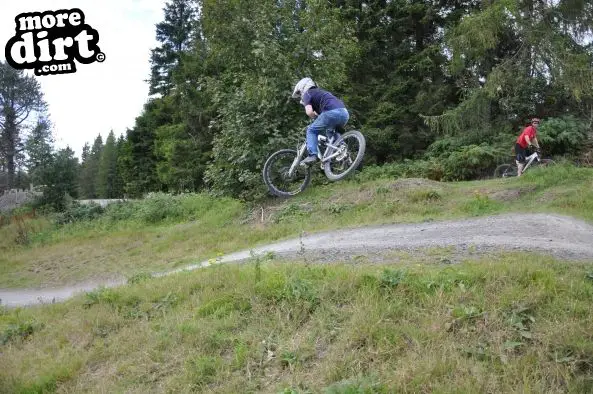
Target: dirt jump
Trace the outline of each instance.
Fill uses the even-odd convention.
[[[369,260],[390,260],[389,253],[398,252],[420,253],[427,248],[444,247],[452,248],[461,255],[470,250],[474,254],[502,251],[530,251],[552,256],[561,260],[593,262],[593,226],[583,221],[571,217],[553,214],[508,214],[470,219],[361,227],[311,234],[305,234],[300,237],[257,247],[223,256],[216,260],[216,264],[241,262],[270,252],[281,258],[305,257],[310,261],[319,263],[337,261],[361,261],[352,257],[373,257]],[[74,286],[58,288],[0,290],[0,304],[9,307],[58,302],[82,292],[93,290],[101,286],[112,287],[125,284],[127,280],[123,279],[109,282],[87,282]],[[205,261],[169,272],[155,273],[155,277],[168,275],[209,266],[211,262]]]

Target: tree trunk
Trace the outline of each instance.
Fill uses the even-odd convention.
[[[14,155],[7,155],[7,179],[8,189],[12,189],[14,186],[15,164],[14,161]]]
[[[7,166],[7,179],[8,189],[12,189],[14,186],[15,164],[17,130],[16,116],[12,107],[4,107],[5,117],[5,126],[2,132],[2,148],[3,148]]]

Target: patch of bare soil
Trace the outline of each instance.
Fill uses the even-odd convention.
[[[389,186],[393,190],[406,190],[418,188],[433,188],[442,189],[446,186],[444,183],[432,180],[421,178],[407,178],[403,179],[400,179]]]
[[[313,209],[313,203],[303,203],[297,204],[284,202],[276,205],[263,205],[253,208],[249,211],[246,214],[240,224],[248,224],[257,227],[264,227],[269,224],[277,222],[287,211],[300,211],[304,213],[311,212]]]
[[[515,189],[510,189],[497,191],[488,193],[488,196],[494,200],[505,202],[512,201],[516,200],[522,197],[522,196],[532,194],[537,189],[534,185],[529,187],[523,187]]]

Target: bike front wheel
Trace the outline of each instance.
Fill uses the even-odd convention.
[[[498,178],[502,178],[513,177],[517,176],[517,168],[514,166],[510,164],[503,164],[496,167],[496,168],[494,172],[494,177]]]
[[[290,169],[298,155],[297,150],[287,149],[282,149],[272,154],[267,160],[263,169],[263,178],[270,192],[274,195],[280,197],[291,197],[303,191],[309,184],[311,180],[311,168],[298,165],[293,174],[289,175]]]
[[[333,181],[341,180],[349,175],[356,170],[362,161],[366,148],[366,141],[364,135],[359,131],[353,130],[343,134],[337,151],[338,155],[330,160],[324,163],[324,171],[327,178]]]

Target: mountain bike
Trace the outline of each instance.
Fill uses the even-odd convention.
[[[523,174],[531,167],[542,167],[549,166],[555,164],[552,159],[543,159],[538,151],[536,151],[530,155],[526,157],[526,162],[525,166],[523,170]],[[494,173],[494,177],[498,178],[515,177],[518,175],[518,168],[513,160],[513,164],[502,164],[496,167]]]
[[[305,166],[300,163],[307,155],[306,141],[299,144],[296,149],[282,149],[273,153],[266,161],[263,170],[263,178],[271,194],[280,197],[291,197],[305,190],[310,183],[312,174],[311,170],[314,165],[319,165],[329,180],[336,181],[343,179],[353,173],[361,164],[366,148],[366,140],[362,133],[356,129],[345,132],[340,136],[332,130],[329,134],[331,138],[319,133],[317,142],[319,162],[309,166]],[[343,129],[338,128],[334,131],[341,133]]]

